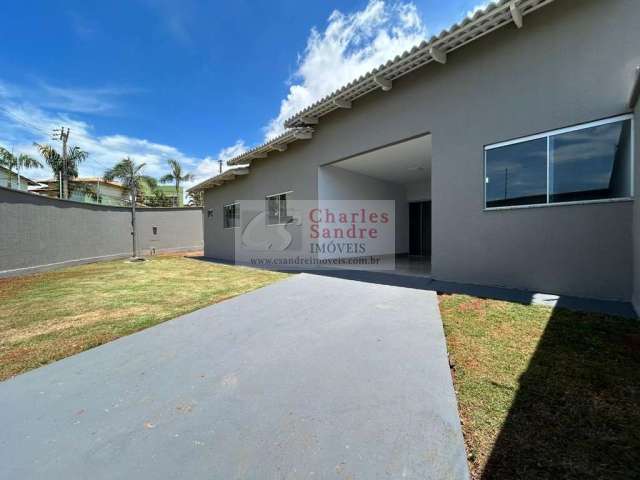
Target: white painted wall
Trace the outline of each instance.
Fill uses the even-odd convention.
[[[335,167],[327,166],[318,168],[318,195],[319,203],[323,200],[394,200],[396,207],[395,211],[396,233],[396,253],[407,253],[409,247],[408,204],[405,190],[403,186],[383,181]]]
[[[431,200],[431,183],[429,178],[428,180],[409,184],[405,185],[406,196],[406,200],[409,202],[426,201]]]

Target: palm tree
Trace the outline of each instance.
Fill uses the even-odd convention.
[[[189,200],[188,204],[190,205],[188,206],[195,206],[202,207],[203,205],[203,191],[199,191],[195,192],[192,191],[188,193]]]
[[[78,165],[88,157],[88,152],[84,151],[78,146],[71,147],[67,153],[66,158],[66,162],[61,154],[54,149],[51,145],[34,143],[34,144],[61,184],[61,198],[69,198],[69,178],[74,178],[78,176]],[[65,162],[66,164],[66,176],[64,167]]]
[[[44,159],[47,164],[53,172],[54,176],[58,181],[60,186],[59,191],[59,198],[62,198],[62,156],[50,145],[34,143],[34,145]]]
[[[176,195],[175,202],[176,207],[179,205],[178,200],[180,185],[181,182],[186,182],[194,179],[194,176],[190,173],[183,173],[183,169],[181,164],[177,160],[173,159],[169,159],[167,162],[171,169],[171,173],[167,174],[160,178],[160,183],[168,183],[175,182]]]
[[[105,181],[111,181],[117,178],[129,192],[130,197],[132,220],[131,219],[133,243],[132,247],[133,259],[138,259],[137,249],[136,212],[136,204],[137,192],[142,191],[145,184],[152,189],[156,188],[156,180],[141,173],[146,163],[137,164],[127,156],[114,166],[106,171],[103,176]]]
[[[18,189],[20,189],[20,171],[24,168],[43,168],[43,165],[38,161],[32,157],[26,154],[15,155],[11,152],[0,146],[0,165],[4,166],[10,170],[8,178],[8,187],[12,189],[12,180],[11,173],[15,169],[17,173],[18,181]]]

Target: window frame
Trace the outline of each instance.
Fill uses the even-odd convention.
[[[223,207],[223,216],[222,214],[223,222],[223,229],[234,229],[239,227],[239,225],[237,225],[235,212],[238,211],[238,221],[239,219],[239,212],[238,207],[240,203],[240,202],[236,201],[228,204],[224,204]],[[234,214],[230,217],[233,221],[231,226],[226,226],[226,211],[227,207],[235,207],[234,211],[233,212]]]
[[[273,194],[265,195],[265,224],[267,227],[274,226],[279,226],[286,225],[290,222],[284,222],[286,223],[281,222],[281,216],[279,211],[278,219],[278,223],[268,223],[269,216],[268,211],[267,203],[270,198],[277,197],[284,195],[288,196],[290,194],[294,192],[292,190],[282,192]],[[285,197],[285,201],[289,199]]]
[[[494,211],[518,209],[540,208],[573,205],[581,205],[599,203],[629,202],[634,200],[635,190],[635,147],[634,114],[629,113],[557,129],[486,145],[483,148],[483,211]],[[630,120],[630,177],[629,182],[630,190],[629,196],[603,199],[584,200],[561,202],[550,202],[551,194],[550,176],[551,142],[551,137],[571,132],[582,130],[613,123],[621,122]],[[546,171],[546,190],[547,198],[546,203],[492,207],[487,207],[487,152],[494,149],[539,139],[546,138],[547,148]]]

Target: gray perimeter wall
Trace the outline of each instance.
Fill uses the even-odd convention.
[[[131,256],[131,214],[128,208],[93,205],[44,197],[0,187],[0,276],[17,275],[50,268],[91,261]],[[140,247],[144,254],[149,254],[152,248],[156,253],[199,249],[203,246],[202,210],[198,208],[141,208],[137,216]],[[157,234],[153,234],[153,226],[157,226]]]
[[[205,255],[233,259],[233,231],[222,229],[222,204],[235,200],[262,199],[267,194],[293,190],[292,198],[317,199],[317,167],[421,134],[432,133],[432,274],[436,279],[484,285],[505,286],[535,291],[605,299],[631,300],[633,288],[633,201],[484,212],[483,207],[483,149],[484,145],[629,112],[628,103],[635,66],[640,63],[640,11],[637,0],[559,0],[526,17],[522,29],[509,25],[450,54],[446,65],[433,63],[396,81],[389,92],[378,91],[354,101],[352,110],[341,109],[321,118],[312,140],[294,142],[286,151],[253,161],[250,174],[206,192],[205,201],[213,215],[205,220]]]

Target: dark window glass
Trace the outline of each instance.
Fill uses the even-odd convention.
[[[287,212],[287,193],[266,197],[266,221],[267,225],[288,223],[291,219]]]
[[[266,219],[267,225],[272,225],[280,223],[279,220],[279,210],[280,212],[279,196],[273,196],[271,197],[267,197],[266,201],[266,205],[267,217]]]
[[[279,209],[280,207],[280,222],[278,223],[287,223],[291,221],[291,217],[288,215],[287,206],[287,195],[285,194],[281,194],[279,200],[280,204]]]
[[[546,203],[547,199],[547,137],[486,150],[486,207],[494,207],[513,206]]]
[[[570,132],[550,137],[550,202],[565,202],[630,197],[630,188],[631,166],[630,150],[631,120],[622,121]]]
[[[223,218],[224,228],[232,228],[237,226],[239,222],[239,211],[238,204],[231,204],[231,205],[224,206]]]

